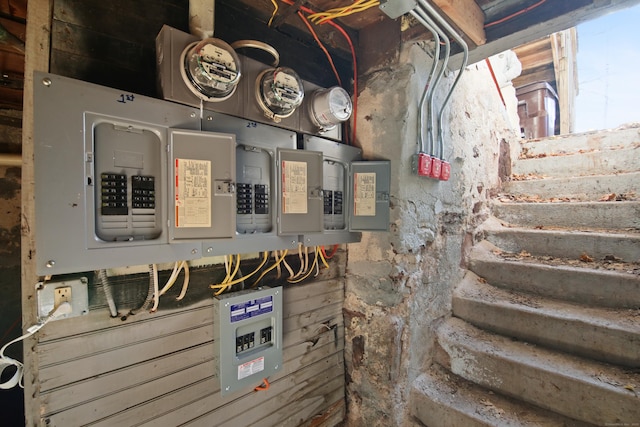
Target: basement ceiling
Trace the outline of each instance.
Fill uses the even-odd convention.
[[[472,63],[488,56],[569,27],[607,12],[640,3],[639,0],[429,0],[463,36],[470,46]],[[353,5],[352,0],[216,0],[216,34],[222,34],[229,43],[239,38],[259,38],[268,42],[281,43],[279,48],[297,45],[299,50],[291,49],[292,60],[300,60],[300,52],[306,53],[315,50],[317,64],[323,57],[307,28],[296,13],[302,7],[318,12]],[[364,73],[372,66],[391,61],[401,43],[431,38],[429,34],[416,22],[405,17],[392,20],[375,5],[368,9],[336,20],[353,39],[357,54],[359,74]],[[0,108],[21,109],[24,66],[24,48],[27,0],[0,0]],[[99,10],[120,5],[126,9],[115,10],[115,17],[129,13],[127,7],[144,17],[144,1],[136,2],[135,7],[118,1],[102,4],[96,1],[54,0],[54,18],[66,23],[56,12],[75,16],[94,16],[94,21],[83,27],[96,33],[106,32],[90,26],[100,24],[95,17],[105,16],[89,9]],[[346,40],[328,25],[316,25],[315,29],[328,50],[335,55],[344,75],[350,76],[351,54]],[[67,25],[58,36],[65,36],[68,47],[77,43]],[[119,31],[122,38],[137,29],[132,28]],[[173,2],[175,7],[186,8],[186,1]],[[116,20],[107,17],[101,21],[118,24]],[[142,47],[152,49],[154,41],[146,40],[151,45]]]

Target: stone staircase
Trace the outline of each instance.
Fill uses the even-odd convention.
[[[433,366],[413,383],[411,401],[411,414],[425,426],[640,426],[640,127],[522,142],[522,154],[513,167],[513,180],[505,186],[505,193],[494,200],[493,215],[477,232],[475,245],[468,259],[469,271],[453,292],[452,315],[434,327],[438,344]]]

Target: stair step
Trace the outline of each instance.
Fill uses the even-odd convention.
[[[544,139],[525,141],[521,142],[521,147],[526,155],[533,156],[544,154],[561,154],[587,152],[597,150],[608,150],[617,149],[634,148],[640,145],[640,127],[636,126],[625,129],[618,129],[567,135],[549,137]]]
[[[508,223],[529,227],[558,227],[572,229],[615,229],[622,230],[627,229],[640,230],[640,202],[633,201],[629,202],[582,202],[560,203],[512,203],[494,202],[492,206],[493,215]]]
[[[453,315],[483,329],[520,340],[556,349],[583,357],[630,367],[640,367],[640,310],[605,309],[580,306],[552,300],[537,296],[503,290],[489,285],[473,273],[469,272],[453,293]]]
[[[613,194],[617,196],[631,198],[640,197],[640,172],[632,172],[609,175],[599,175],[541,179],[518,180],[507,182],[504,187],[504,192],[514,196],[535,197],[546,200],[555,198],[559,199],[566,198],[585,201],[598,201],[607,196]]]
[[[570,419],[543,409],[496,394],[448,372],[435,364],[425,373],[421,375],[414,381],[411,392],[411,414],[425,425],[431,427],[492,427],[496,426],[513,427],[535,426],[556,427],[587,427],[593,425]]]
[[[502,252],[489,242],[483,241],[473,247],[469,257],[469,269],[493,285],[516,291],[540,295],[559,300],[564,300],[581,304],[617,308],[640,308],[640,275],[631,273],[561,265],[549,265],[535,260],[531,263],[527,260],[507,260],[495,253]]]
[[[514,175],[530,175],[553,178],[611,174],[623,172],[633,172],[638,171],[640,163],[640,147],[627,149],[603,151],[532,158],[518,159],[513,166],[512,171]]]
[[[596,260],[608,259],[615,262],[640,262],[640,233],[610,233],[557,230],[532,229],[515,227],[505,227],[496,218],[490,218],[480,228],[486,239],[504,251],[518,253],[524,250],[533,255],[570,258],[579,259],[581,255],[585,253]]]
[[[604,364],[558,353],[482,331],[459,319],[451,318],[440,324],[437,331],[438,341],[441,348],[436,360],[455,374],[484,387],[574,419],[599,425],[632,425],[640,420],[640,374]]]

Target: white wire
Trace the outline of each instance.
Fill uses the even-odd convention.
[[[159,301],[159,290],[158,275],[158,271],[157,264],[153,264],[152,270],[153,280],[153,287],[154,291],[153,300],[153,305],[150,311],[152,313],[156,311],[158,307]]]
[[[182,261],[180,268],[184,270],[184,275],[185,275],[183,283],[183,286],[180,295],[175,299],[178,301],[182,300],[186,294],[188,288],[189,282],[189,277],[190,275],[188,263],[187,261]]]

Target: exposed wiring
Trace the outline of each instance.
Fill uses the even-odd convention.
[[[315,24],[321,24],[329,20],[346,16],[364,11],[375,6],[379,6],[380,2],[377,0],[356,0],[352,5],[335,8],[322,12],[313,13],[308,16]]]
[[[152,264],[152,268],[153,290],[153,304],[150,310],[151,313],[156,312],[159,304],[159,290],[158,275],[158,271],[157,264]]]
[[[279,271],[278,274],[278,278],[280,274],[280,266],[281,264],[284,260],[288,252],[288,250],[284,250],[282,254],[279,259],[276,260],[275,264],[271,266],[262,272],[262,273],[255,281],[252,285],[252,287],[255,287],[265,275],[277,267]]]
[[[299,283],[308,278],[315,269],[318,262],[318,255],[320,251],[319,247],[316,247],[315,252],[315,257],[313,263],[309,269],[308,267],[306,274],[303,275],[299,277],[295,277],[287,279],[288,282],[293,284],[295,283]]]
[[[307,27],[318,45],[325,54],[329,62],[332,69],[337,80],[339,85],[342,86],[342,83],[337,70],[335,66],[334,62],[330,54],[324,45],[320,40],[314,29],[302,13],[302,12],[298,11],[297,13],[301,20]]]
[[[340,245],[336,244],[332,246],[332,248],[330,254],[327,255],[327,254],[323,245],[321,248],[321,251],[325,259],[328,260],[332,258],[338,250],[339,246]]]
[[[490,60],[489,58],[486,58],[485,61],[487,65],[491,75],[493,81],[495,85],[503,105],[506,109],[506,104],[502,91],[498,82],[494,71]]]
[[[547,1],[545,0],[540,0],[538,2],[518,11],[500,19],[491,22],[484,25],[484,28],[488,28],[502,23],[512,19],[520,15],[528,12],[538,7]]]
[[[278,259],[280,251],[274,251],[274,258],[275,266],[277,269],[277,274],[276,279],[280,279],[282,274],[281,265],[281,259],[279,262]],[[287,252],[285,249],[284,254],[285,256]],[[263,273],[260,278],[262,278],[262,276],[266,273]],[[271,270],[266,270],[269,271]]]
[[[152,301],[154,295],[154,291],[153,270],[152,265],[149,265],[149,288],[145,299],[141,306],[130,310],[123,320],[126,320],[126,316],[134,315],[141,311],[146,309]]]
[[[98,271],[98,276],[101,283],[104,294],[109,308],[110,314],[112,318],[118,317],[119,314],[116,306],[112,291],[110,282],[107,273],[106,269],[102,269]]]
[[[188,288],[189,282],[190,273],[188,263],[185,259],[185,261],[182,261],[181,269],[182,268],[184,272],[184,277],[183,286],[179,295],[176,299],[178,301],[182,300],[185,296]]]
[[[227,289],[234,285],[244,281],[258,272],[265,265],[269,258],[269,252],[265,251],[262,261],[256,269],[247,275],[235,280],[232,280],[225,283],[210,285],[210,288],[215,289],[219,289],[213,294],[219,295]],[[237,256],[236,272],[240,264],[240,255]],[[235,277],[235,271],[232,277]]]
[[[287,279],[290,279],[294,277],[294,273],[292,268],[291,267],[283,256],[283,258],[282,262],[285,267],[289,273],[289,278]]]
[[[324,248],[321,248],[321,249],[318,253],[322,262],[326,269],[329,269],[330,267],[326,260],[325,255]],[[335,245],[333,246],[338,246],[336,245]]]
[[[272,15],[268,22],[268,27],[271,27],[272,22],[278,11],[279,7],[277,2],[275,1],[277,0],[271,0],[272,5],[273,3],[274,9]]]
[[[265,391],[269,390],[270,386],[270,384],[267,378],[264,378],[262,383],[253,390],[256,391]]]
[[[300,268],[296,274],[291,278],[294,278],[301,276],[305,270],[305,266],[303,254],[302,244],[298,244],[298,253],[300,264]]]
[[[171,274],[165,285],[163,287],[159,292],[160,296],[164,295],[173,285],[177,279],[177,278],[182,267],[182,261],[178,261],[174,263],[174,266]]]
[[[5,350],[11,345],[27,338],[34,334],[47,324],[48,322],[64,315],[72,313],[73,309],[70,303],[65,301],[58,306],[53,308],[46,318],[28,328],[27,333],[5,344],[0,350],[0,377],[6,368],[11,367],[15,367],[16,370],[13,376],[7,381],[0,383],[0,389],[9,389],[18,385],[22,388],[24,388],[23,381],[24,367],[23,363],[4,354]]]

